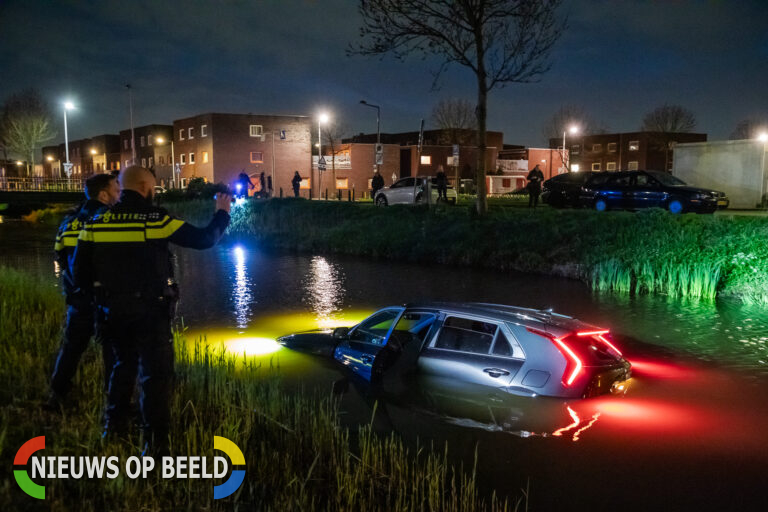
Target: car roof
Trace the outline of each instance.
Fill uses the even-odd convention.
[[[455,313],[489,317],[498,320],[534,327],[559,336],[573,331],[586,329],[593,330],[597,328],[572,317],[556,313],[551,310],[543,310],[491,303],[471,302],[426,302],[424,303],[410,303],[403,305],[408,309],[432,309],[447,313]]]

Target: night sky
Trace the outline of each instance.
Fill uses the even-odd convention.
[[[205,112],[312,114],[325,108],[351,132],[375,132],[375,111],[359,105],[360,98],[382,105],[382,132],[418,130],[420,117],[428,118],[433,104],[442,97],[475,98],[474,74],[457,65],[442,77],[440,90],[431,92],[432,74],[439,62],[415,56],[403,62],[388,58],[346,57],[345,48],[358,37],[359,17],[354,0],[290,1],[68,1],[0,0],[0,39],[1,98],[26,87],[35,86],[54,107],[71,97],[80,108],[69,117],[70,139],[117,132],[129,126],[126,82],[134,86],[135,124],[164,123]],[[552,54],[552,70],[534,84],[513,84],[490,93],[488,129],[504,131],[506,143],[546,146],[541,126],[563,104],[579,104],[610,131],[638,130],[644,113],[663,103],[679,103],[697,114],[699,131],[707,132],[712,140],[727,138],[739,120],[750,117],[768,118],[768,2],[761,0],[691,0],[667,1],[566,0],[562,9],[570,24]],[[58,139],[63,141],[63,129],[57,115]]]

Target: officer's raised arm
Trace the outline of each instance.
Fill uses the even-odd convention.
[[[169,218],[165,227],[168,241],[179,246],[197,249],[206,249],[215,245],[222,237],[230,221],[230,211],[231,199],[229,194],[219,193],[216,197],[216,211],[213,218],[207,226],[203,228],[196,227],[184,221],[170,217]],[[148,236],[151,228],[148,223],[147,228]]]

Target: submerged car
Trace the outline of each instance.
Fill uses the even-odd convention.
[[[550,396],[564,398],[588,397],[610,392],[623,392],[626,381],[631,377],[631,366],[614,344],[608,331],[553,312],[502,305],[481,303],[427,303],[388,307],[378,311],[352,328],[338,328],[331,332],[300,333],[283,337],[277,341],[287,346],[329,353],[339,363],[364,380],[376,382],[388,373],[396,371],[416,371],[420,376],[449,378],[458,382],[489,387],[520,396]]]
[[[664,208],[675,214],[688,212],[705,213],[713,213],[718,209],[728,208],[729,200],[723,192],[689,186],[684,182],[668,173],[660,171],[621,171],[619,172],[593,173],[592,177],[582,186],[581,205],[600,211],[615,209],[635,210],[652,207]]]
[[[414,204],[426,202],[426,192],[428,180],[431,185],[431,189],[432,203],[436,203],[438,199],[437,182],[437,177],[421,176],[417,177],[412,177],[402,178],[389,187],[379,190],[374,199],[375,204],[379,206],[384,206],[396,204]],[[457,199],[457,194],[455,190],[452,186],[448,186],[446,193],[448,203],[455,204]]]

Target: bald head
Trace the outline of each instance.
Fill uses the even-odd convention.
[[[156,183],[155,176],[148,169],[138,166],[130,166],[120,173],[120,185],[123,190],[131,190],[137,192],[146,198],[151,199]]]

